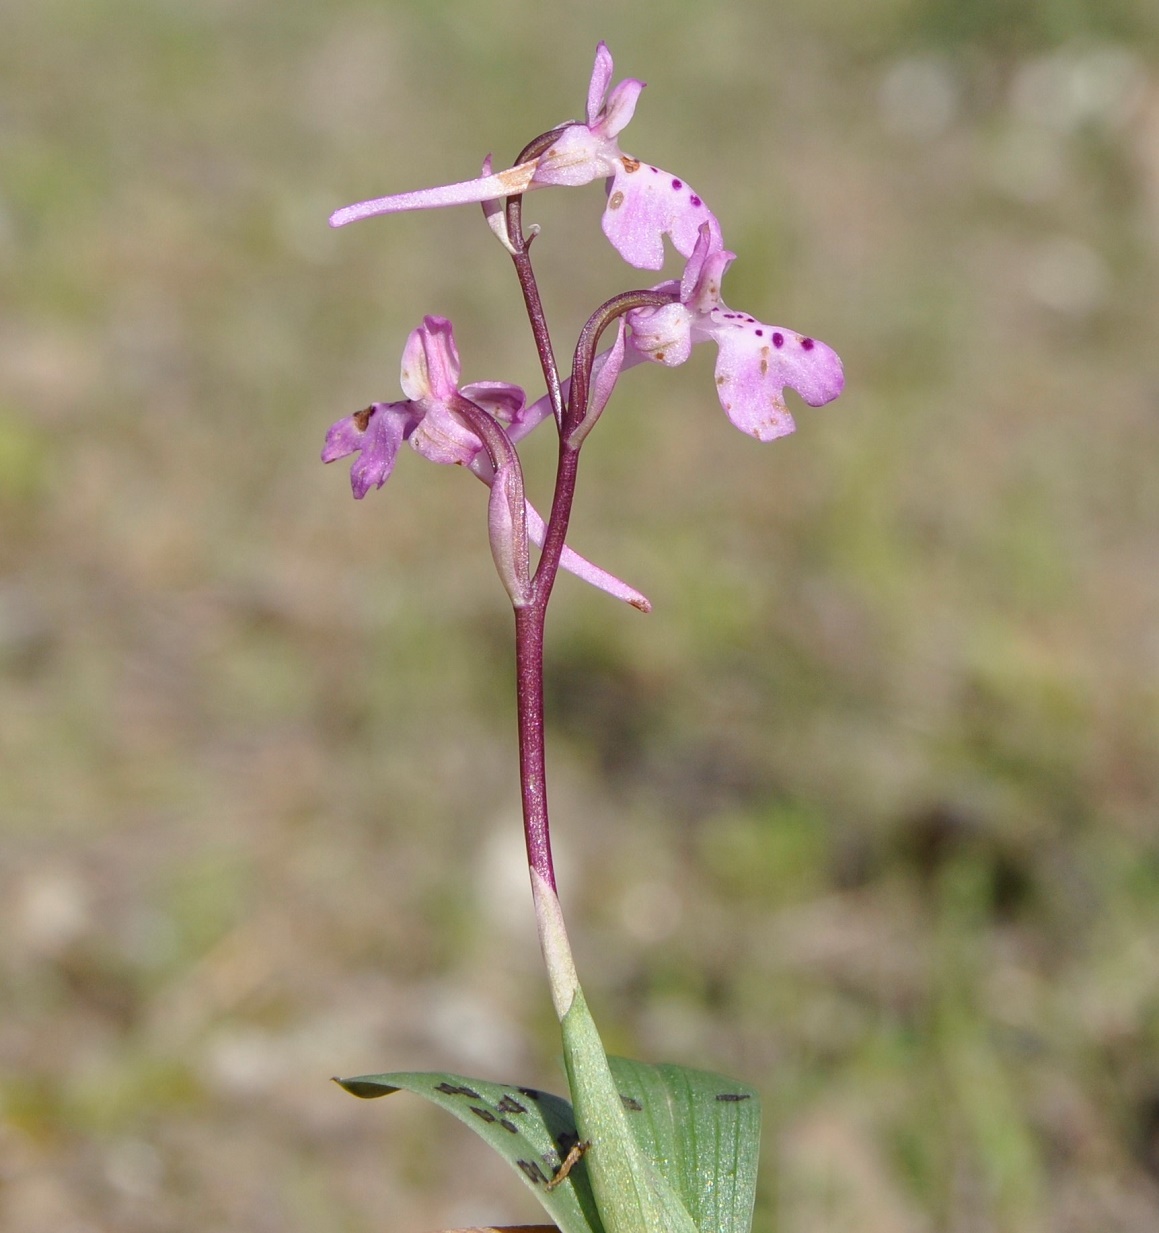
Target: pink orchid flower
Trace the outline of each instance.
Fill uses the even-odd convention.
[[[684,363],[694,343],[710,340],[717,344],[716,383],[720,403],[734,426],[764,442],[792,433],[796,427],[784,401],[784,388],[793,388],[809,406],[821,406],[838,397],[844,386],[842,360],[826,344],[782,327],[766,325],[746,314],[729,310],[720,295],[721,279],[736,255],[723,249],[709,226],[703,225],[679,285],[680,301],[655,309],[636,309],[628,314],[630,348],[643,358],[672,367]],[[677,283],[669,282],[656,289],[675,290]],[[530,419],[539,414],[537,405],[527,413]]]
[[[660,269],[664,262],[664,235],[686,259],[694,250],[701,227],[707,225],[719,244],[720,225],[699,196],[684,181],[622,152],[617,138],[632,117],[644,83],[628,78],[609,90],[614,61],[605,43],[599,42],[588,92],[587,123],[567,124],[553,144],[538,157],[501,172],[485,174],[473,180],[374,199],[339,209],[329,220],[334,227],[374,215],[496,200],[550,185],[578,187],[600,179],[606,180],[607,202],[602,222],[603,232],[624,259],[637,268]]]
[[[408,337],[402,360],[400,381],[406,400],[390,403],[376,403],[333,424],[327,433],[321,457],[324,464],[358,453],[350,471],[353,496],[361,500],[372,487],[381,488],[393,471],[403,440],[432,462],[465,466],[492,489],[496,483],[496,469],[482,441],[454,408],[465,399],[492,417],[513,442],[544,420],[536,403],[536,415],[530,419],[523,389],[503,382],[480,382],[459,386],[460,361],[450,320],[429,315]],[[645,596],[565,546],[560,565],[582,579],[645,612],[652,607]],[[530,503],[525,508],[527,536],[541,547],[546,526]],[[496,501],[492,503],[492,546],[495,551],[496,508],[508,518]],[[507,487],[505,474],[499,474],[500,485]]]
[[[328,463],[356,452],[360,453],[351,470],[351,485],[355,498],[362,499],[372,486],[381,488],[393,471],[400,446],[405,439],[419,453],[436,463],[470,466],[484,450],[483,443],[451,408],[460,395],[484,409],[506,428],[517,424],[527,405],[522,388],[498,382],[480,382],[459,387],[460,361],[450,320],[430,315],[408,337],[402,360],[400,381],[406,400],[390,403],[376,403],[333,424],[327,434],[321,460]]]

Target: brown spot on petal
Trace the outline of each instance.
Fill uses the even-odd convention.
[[[626,172],[630,173],[634,173],[639,170],[641,166],[641,162],[637,159],[625,155],[621,157],[621,162]]]
[[[609,199],[607,208],[610,210],[617,210],[623,203],[624,199],[624,195],[622,191],[616,191]]]
[[[532,160],[497,174],[497,179],[510,194],[521,193],[526,190],[532,179],[538,165],[538,160]]]
[[[658,362],[663,362],[665,356],[665,352],[663,350],[659,350],[652,353],[654,359]]]
[[[719,386],[723,386],[727,381],[727,377],[723,375],[716,377],[716,382]]]
[[[373,405],[353,414],[352,418],[353,422],[359,431],[364,433],[367,431],[370,419],[374,413],[375,409]]]
[[[767,375],[769,367],[769,351],[768,347],[762,347],[761,352],[760,370],[762,378]]]

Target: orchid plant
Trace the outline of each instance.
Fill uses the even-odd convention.
[[[389,479],[404,441],[431,462],[464,466],[489,487],[488,528],[493,559],[514,610],[518,725],[524,828],[534,908],[553,1004],[561,1025],[570,1101],[535,1089],[444,1073],[387,1073],[339,1080],[345,1089],[365,1099],[407,1089],[447,1109],[492,1145],[532,1189],[561,1233],[748,1233],[752,1218],[760,1124],[758,1095],[748,1085],[710,1073],[607,1057],[577,978],[557,889],[551,846],[544,750],[543,650],[545,613],[560,567],[645,612],[651,604],[640,592],[574,552],[566,542],[581,449],[626,370],[645,362],[679,367],[699,341],[716,343],[716,393],[731,423],[762,442],[795,430],[783,391],[793,388],[809,406],[822,406],[842,392],[844,374],[838,356],[819,340],[729,309],[721,297],[721,280],[736,255],[724,248],[719,221],[685,181],[625,153],[618,144],[645,84],[629,78],[611,88],[613,57],[600,42],[589,86],[586,123],[566,122],[531,140],[512,168],[494,173],[489,156],[476,179],[362,202],[335,212],[331,225],[402,211],[476,203],[515,266],[547,392],[531,404],[520,387],[499,381],[461,382],[461,364],[450,320],[430,315],[409,335],[402,355],[399,402],[375,402],[330,427],[321,458],[327,463],[355,454],[350,481],[356,499]],[[548,186],[576,187],[605,181],[604,234],[631,267],[659,271],[665,262],[665,237],[685,261],[682,278],[614,296],[591,314],[575,346],[570,376],[561,378],[529,253],[538,228],[523,229],[522,196]],[[546,522],[527,500],[517,443],[549,419],[559,435],[555,487]],[[605,332],[615,335],[609,348],[596,350]]]

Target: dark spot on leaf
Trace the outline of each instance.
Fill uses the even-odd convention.
[[[538,1090],[525,1087],[518,1088],[520,1093],[526,1096],[530,1099],[537,1101],[541,1099],[541,1094]]]
[[[549,1180],[535,1161],[519,1160],[516,1163],[518,1168],[526,1175],[533,1184],[545,1183]]]
[[[523,1114],[527,1112],[526,1108],[509,1095],[505,1095],[496,1107],[502,1112]]]
[[[487,1123],[494,1123],[498,1120],[495,1115],[488,1109],[476,1106],[471,1106],[471,1111],[482,1120]]]
[[[579,1141],[579,1137],[577,1133],[569,1132],[565,1131],[556,1136],[556,1142],[560,1152],[561,1158],[567,1155],[570,1151]]]
[[[352,418],[353,422],[359,431],[365,433],[368,427],[369,421],[375,411],[375,407],[371,405],[353,414]]]
[[[434,1089],[448,1095],[459,1095],[474,1099],[482,1099],[479,1093],[469,1087],[453,1085],[448,1082],[443,1082]]]
[[[626,1096],[621,1094],[621,1100],[625,1109],[634,1112],[638,1112],[643,1110],[643,1106],[639,1101],[632,1097]]]
[[[518,1127],[508,1119],[505,1118],[499,1119],[498,1124],[511,1134],[518,1134]]]
[[[719,1102],[732,1103],[736,1103],[751,1099],[751,1094],[747,1093],[721,1093],[716,1095],[715,1100]]]

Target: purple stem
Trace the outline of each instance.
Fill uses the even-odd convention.
[[[560,380],[541,299],[530,261],[529,252],[530,240],[524,236],[522,229],[522,196],[514,196],[507,199],[506,212],[508,235],[514,249],[513,260],[523,295],[553,412],[557,425],[562,424],[563,408]],[[516,165],[532,160],[550,148],[566,125],[562,125],[533,139],[522,151]]]
[[[580,446],[569,439],[575,427],[583,421],[587,408],[593,359],[601,333],[615,320],[633,308],[670,303],[679,293],[636,291],[616,296],[598,309],[587,322],[577,344],[567,408],[563,404],[557,368],[538,289],[521,227],[520,198],[511,198],[507,205],[508,233],[515,251],[513,256],[560,435],[556,478],[551,510],[538,563],[530,588],[530,603],[515,609],[517,700],[521,787],[526,849],[530,865],[557,895],[551,847],[546,777],[544,713],[544,639],[546,612],[565,542],[576,486]],[[525,161],[550,144],[551,133],[543,135],[521,152],[520,161]]]

